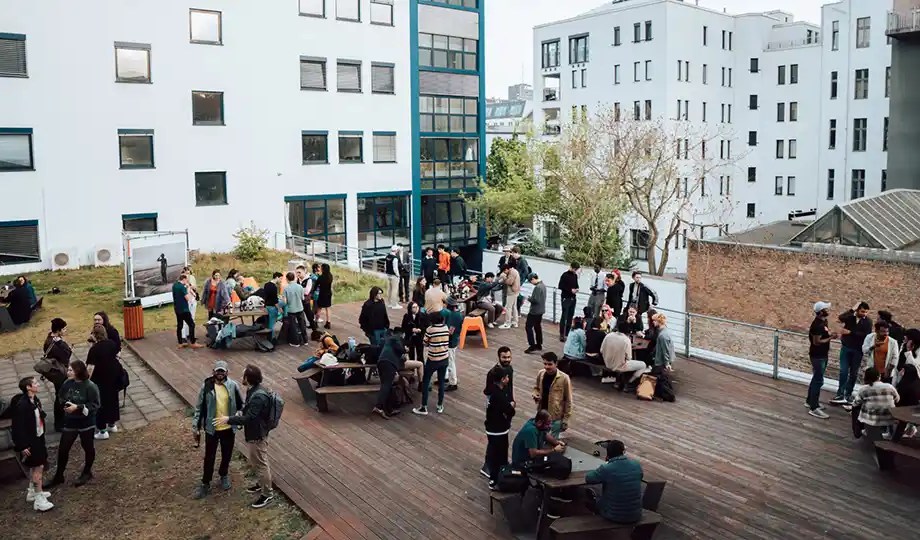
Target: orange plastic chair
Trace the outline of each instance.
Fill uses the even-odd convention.
[[[464,349],[466,336],[469,331],[478,331],[480,334],[483,348],[489,349],[488,348],[486,329],[482,316],[468,316],[464,318],[461,330],[459,344],[460,349]]]

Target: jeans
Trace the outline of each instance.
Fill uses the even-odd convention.
[[[652,370],[643,361],[637,360],[628,360],[625,364],[617,373],[626,374],[632,373],[630,380],[631,383],[636,381],[645,373],[646,373]]]
[[[254,468],[258,478],[258,484],[261,489],[261,494],[265,496],[272,496],[273,492],[270,465],[268,461],[268,443],[267,437],[257,441],[249,442],[250,452],[250,459],[252,467]]]
[[[542,314],[533,314],[531,313],[526,316],[525,329],[528,343],[530,347],[538,347],[542,348],[543,341],[542,328]]]
[[[296,325],[301,336],[302,343],[308,343],[311,334],[307,330],[307,318],[304,310],[299,312],[288,313],[289,320],[289,324]]]
[[[845,399],[849,402],[852,402],[852,395],[858,376],[862,361],[862,350],[845,346],[841,348],[840,359],[840,372],[838,389],[836,395],[836,399]]]
[[[195,324],[190,312],[184,312],[180,313],[176,312],[176,335],[178,344],[181,345],[187,341],[183,337],[183,331],[187,324],[187,336],[188,334],[187,342],[193,344],[196,342],[195,335]]]
[[[431,383],[432,375],[437,371],[438,379],[438,405],[443,405],[446,383],[446,374],[449,360],[431,361],[429,360],[425,365],[422,388],[422,396],[421,407],[427,407],[429,394],[429,388]]]
[[[297,371],[302,373],[308,370],[314,366],[319,359],[315,356],[311,356],[301,364],[298,366]]]
[[[397,375],[397,368],[390,362],[377,363],[377,368],[380,381],[380,388],[377,395],[376,406],[377,409],[386,410],[386,407],[389,395],[393,388],[394,382]]]
[[[486,452],[486,470],[489,472],[491,481],[497,481],[501,468],[508,464],[509,434],[506,433],[502,435],[487,435],[488,440]]]
[[[83,470],[83,474],[91,474],[93,464],[95,459],[94,436],[94,429],[89,429],[82,431],[66,431],[62,432],[59,443],[57,463],[57,468],[55,473],[55,477],[63,477],[69,458],[70,451],[78,436],[85,455],[85,462]]]
[[[808,390],[806,402],[812,410],[818,408],[819,404],[820,393],[824,382],[824,375],[828,362],[828,358],[811,358],[813,374]]]
[[[205,433],[205,449],[204,466],[202,480],[202,484],[209,485],[212,481],[218,446],[220,446],[221,458],[218,470],[219,477],[223,477],[229,475],[229,467],[232,455],[235,439],[234,429],[216,430],[213,435]]]
[[[560,338],[566,338],[571,329],[573,317],[574,317],[576,304],[576,298],[563,298],[561,301],[561,316],[559,326]]]
[[[370,344],[376,346],[381,344],[386,332],[385,328],[384,330],[374,330],[369,332],[365,332],[365,334],[368,339]]]

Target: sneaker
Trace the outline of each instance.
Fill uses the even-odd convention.
[[[488,485],[490,490],[495,491],[498,489],[497,483],[494,481],[490,480]]]
[[[567,342],[566,341],[566,337],[562,336],[559,336],[559,341],[563,343]]]
[[[82,473],[75,482],[74,485],[77,487],[81,486],[89,482],[93,477],[92,473]]]
[[[918,431],[916,426],[912,425],[908,425],[910,426],[904,431],[903,438],[914,438],[917,434]]]
[[[843,405],[848,403],[846,399],[842,397],[836,397],[828,402],[830,403],[828,404],[837,405]]]
[[[250,494],[259,493],[261,492],[261,487],[259,484],[255,484],[255,485],[248,487],[245,491]]]
[[[882,439],[886,440],[887,441],[892,439],[892,433],[887,431],[882,433]]]
[[[490,478],[491,476],[488,470],[487,471],[485,466],[480,469],[480,474],[486,478]]]
[[[119,429],[116,424],[112,424],[108,426],[107,431],[107,432],[112,433],[116,433],[120,430]]]
[[[331,329],[331,326],[330,322],[327,321],[324,326],[324,329]]]
[[[193,499],[198,500],[205,498],[210,492],[210,486],[206,484],[200,484],[197,488],[193,497]]]
[[[450,392],[458,390],[458,385],[454,384],[452,385],[448,385],[445,389],[446,392]]]
[[[437,409],[437,413],[440,414],[444,412],[444,406],[442,405],[438,405],[436,411]]]
[[[495,323],[490,323],[486,326],[491,329],[495,329],[496,328],[494,324]]]
[[[819,408],[815,408],[817,409],[812,409],[807,413],[814,417],[822,419],[827,419],[831,417],[823,410]]]
[[[109,435],[107,431],[102,431],[95,433],[94,438],[96,440],[108,440],[110,436]]]
[[[424,416],[428,415],[428,411],[427,407],[423,406],[418,407],[412,409],[413,414],[420,415]]]
[[[296,348],[297,348],[301,347],[301,344],[299,344],[289,343],[289,346]]]
[[[389,417],[385,411],[377,407],[375,407],[372,411],[373,414],[377,414],[383,418],[384,419],[389,419]]]
[[[608,376],[606,377],[602,377],[601,379],[601,383],[605,384],[616,383],[618,379],[614,376]]]
[[[257,509],[262,508],[268,505],[273,499],[273,495],[269,495],[267,496],[263,494],[255,501],[250,506]]]
[[[222,489],[226,491],[231,489],[232,485],[231,481],[229,476],[222,476],[220,477],[220,481],[221,489]]]
[[[46,497],[46,498],[51,496],[51,493],[46,491],[39,492],[35,492],[34,487],[30,484],[29,489],[28,487],[26,498],[26,502],[34,502],[37,496],[40,495]]]
[[[513,323],[511,326],[516,329],[519,328],[519,324],[517,323]]]
[[[530,346],[524,350],[524,354],[531,354],[535,353],[538,349],[534,346]]]
[[[842,405],[842,407],[845,411],[850,412],[852,411],[853,407],[853,405],[848,403]]]
[[[397,304],[390,306],[391,309],[403,309],[401,305]]]
[[[180,343],[182,344],[178,344],[177,348],[180,349],[186,348],[190,345],[187,343]]]
[[[55,507],[43,494],[37,494],[33,504],[33,510],[40,512],[45,512]]]
[[[500,329],[509,329],[513,327],[510,324],[506,323],[498,327]]]

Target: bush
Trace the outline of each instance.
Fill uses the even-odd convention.
[[[268,244],[269,234],[269,230],[258,229],[252,221],[249,227],[242,227],[232,236],[238,241],[234,250],[234,255],[242,261],[251,261],[259,259],[263,256]]]

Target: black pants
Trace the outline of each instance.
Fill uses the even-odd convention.
[[[487,435],[488,441],[486,452],[486,464],[487,470],[490,474],[490,481],[497,481],[499,473],[502,467],[508,464],[509,435],[506,433],[502,435]]]
[[[559,325],[560,335],[561,338],[566,338],[571,328],[575,312],[576,302],[576,298],[563,298],[561,301],[561,316]]]
[[[63,380],[59,385],[57,382],[54,383],[55,393],[53,409],[53,413],[54,419],[53,423],[55,432],[61,432],[63,428],[65,415],[63,402],[58,399],[59,392],[63,384]]]
[[[233,428],[224,430],[216,430],[214,435],[205,433],[205,448],[204,467],[202,479],[202,484],[209,485],[213,477],[215,463],[218,445],[220,446],[221,455],[221,459],[218,471],[219,476],[223,477],[228,475],[235,439]]]
[[[295,313],[289,313],[289,323],[296,325],[302,338],[302,342],[304,343],[309,342],[310,334],[307,330],[308,320],[307,322],[306,310]],[[315,329],[315,322],[309,325],[311,329]],[[312,312],[310,317],[312,319]]]
[[[410,338],[406,344],[406,348],[408,352],[409,358],[411,360],[415,360],[424,361],[424,346],[423,342],[421,338]]]
[[[177,341],[181,346],[184,342],[182,335],[183,325],[187,324],[189,328],[188,337],[188,343],[196,343],[195,334],[195,324],[190,312],[186,312],[178,313],[177,311],[176,316],[177,326],[176,331]]]
[[[55,477],[63,477],[69,458],[70,451],[78,436],[85,455],[85,462],[83,474],[90,474],[95,459],[94,436],[94,429],[90,429],[79,432],[75,431],[64,431],[61,436],[58,450],[57,467]]]
[[[377,365],[378,374],[381,382],[377,396],[376,407],[385,411],[390,392],[392,391],[397,371],[396,366],[389,362],[382,362]]]
[[[407,302],[411,299],[410,282],[410,277],[408,273],[404,273],[400,275],[399,294],[400,302]]]
[[[534,347],[542,347],[543,342],[542,327],[542,315],[528,314],[526,318],[525,329],[529,346]]]

